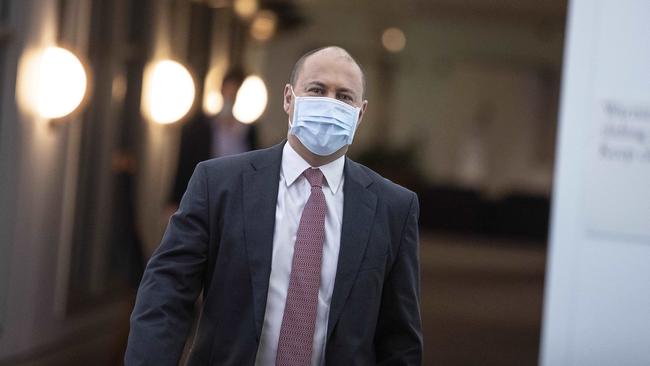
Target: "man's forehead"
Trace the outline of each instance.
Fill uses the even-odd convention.
[[[325,49],[311,55],[305,60],[298,78],[298,82],[308,82],[314,79],[332,77],[345,80],[361,90],[362,86],[362,72],[360,68],[352,58],[345,51],[334,49]]]

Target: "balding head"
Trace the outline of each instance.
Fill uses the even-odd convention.
[[[310,51],[301,56],[295,64],[290,75],[290,84],[295,88],[298,79],[305,63],[310,57],[319,55],[320,54],[327,54],[330,56],[339,57],[355,65],[360,75],[362,84],[362,97],[365,98],[366,88],[366,76],[360,64],[343,48],[336,46],[328,46],[322,47]]]
[[[290,83],[285,84],[283,106],[290,124],[293,119],[294,111],[297,104],[296,97],[307,97],[330,98],[359,109],[355,129],[361,124],[368,104],[364,97],[365,87],[365,77],[361,68],[348,52],[339,47],[325,47],[308,52],[297,61],[292,72]],[[348,145],[345,145],[335,152],[326,156],[320,156],[312,152],[289,130],[287,139],[297,153],[312,166],[320,166],[328,163],[347,153]]]

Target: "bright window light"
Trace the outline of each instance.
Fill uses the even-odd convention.
[[[64,117],[71,113],[81,104],[87,89],[87,78],[85,70],[80,60],[74,54],[67,50],[59,47],[46,47],[38,57],[35,64],[33,99],[35,110],[41,117],[51,119]]]
[[[176,122],[185,116],[189,111],[192,106],[195,95],[195,87],[193,79],[190,73],[184,66],[177,62],[170,60],[164,60],[156,63],[148,68],[145,74],[145,82],[143,92],[144,97],[143,104],[144,111],[147,116],[156,123],[165,124]]]
[[[236,119],[243,123],[251,123],[257,120],[262,114],[266,107],[268,99],[267,89],[264,82],[259,76],[251,75],[246,78],[237,93],[236,100],[233,109],[233,114]]]

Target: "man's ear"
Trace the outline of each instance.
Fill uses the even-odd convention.
[[[290,113],[291,105],[293,100],[292,89],[290,84],[289,83],[285,85],[283,97],[283,107],[284,111],[288,114]]]
[[[368,100],[364,100],[360,108],[358,121],[357,122],[357,128],[361,123],[366,111],[368,103]]]

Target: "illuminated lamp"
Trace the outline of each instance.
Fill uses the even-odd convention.
[[[34,110],[39,116],[48,119],[55,119],[65,117],[77,109],[83,100],[86,93],[88,81],[85,69],[78,57],[66,49],[52,46],[43,49],[40,53],[36,53],[30,67],[28,98],[30,103],[30,109]]]
[[[233,5],[235,12],[240,18],[244,19],[248,19],[252,17],[257,11],[259,6],[257,0],[235,0]]]
[[[220,91],[216,90],[211,90],[205,92],[203,103],[203,110],[206,115],[213,116],[218,114],[222,110],[223,106],[223,97]]]
[[[150,65],[145,72],[143,94],[143,101],[142,106],[144,114],[153,121],[160,124],[168,124],[176,122],[184,117],[192,107],[195,96],[195,87],[193,79],[189,71],[182,65],[176,61],[168,60],[163,60]]]
[[[405,48],[406,42],[406,38],[404,32],[398,28],[392,27],[386,29],[383,33],[381,38],[384,48],[390,52],[394,53],[401,52]]]
[[[233,116],[240,122],[249,124],[257,120],[263,113],[267,106],[268,96],[267,89],[264,82],[259,76],[251,75],[245,79],[237,93],[235,102],[233,108]]]
[[[262,10],[257,13],[251,24],[250,29],[250,33],[253,38],[261,42],[269,40],[275,33],[277,26],[277,17],[274,12],[267,10]]]
[[[213,67],[206,76],[204,83],[203,99],[202,104],[203,111],[206,115],[211,116],[217,115],[223,109],[223,97],[220,89],[223,72],[221,67]]]

